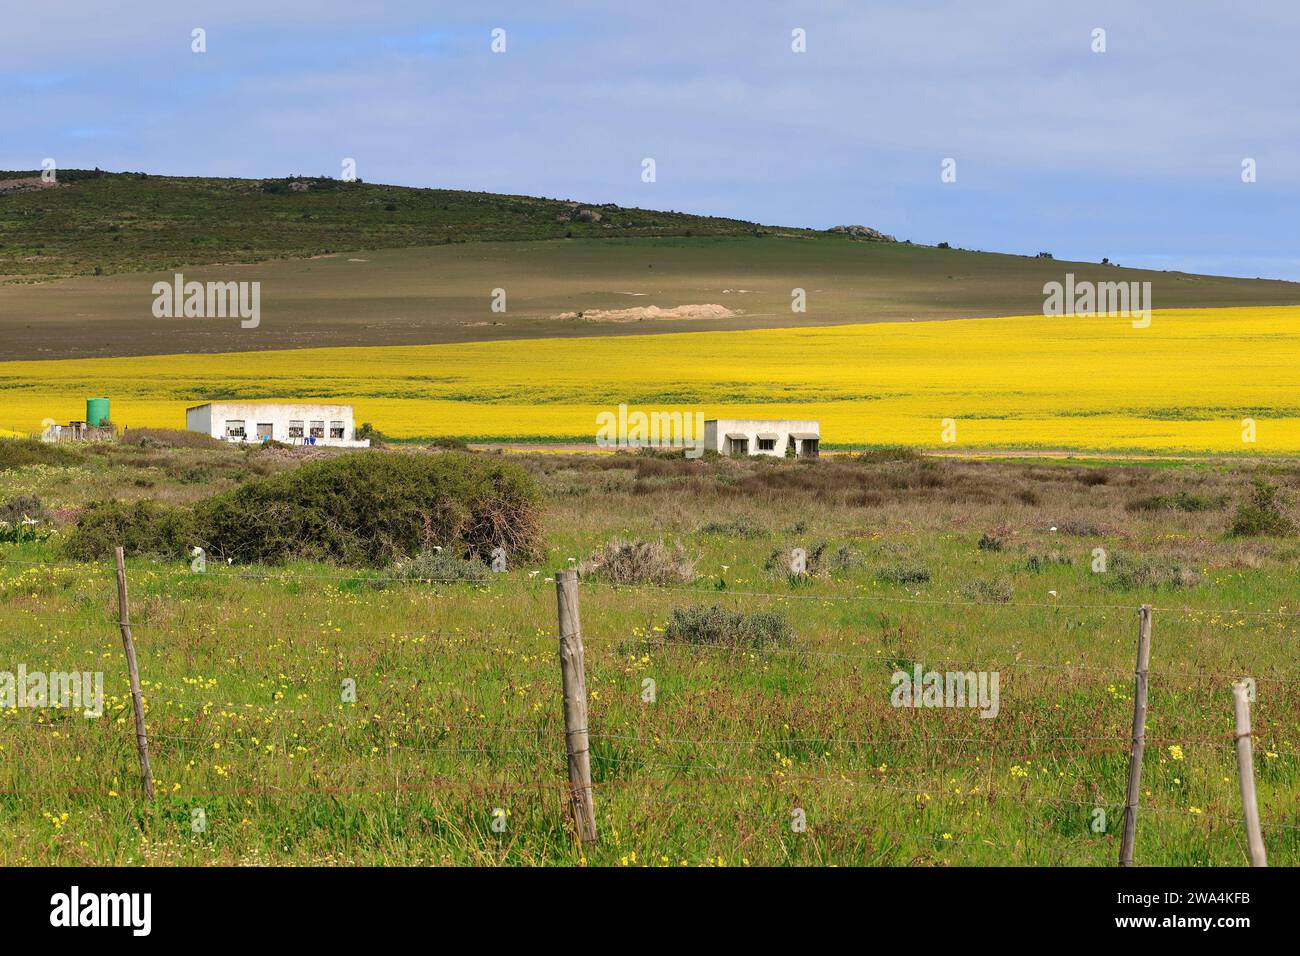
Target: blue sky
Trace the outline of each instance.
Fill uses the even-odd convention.
[[[35,168],[48,156],[61,165],[188,175],[340,174],[342,158],[353,157],[366,181],[542,195],[722,215],[811,228],[858,222],[913,241],[1090,260],[1105,256],[1124,265],[1300,279],[1300,9],[1293,0],[1128,2],[1053,0],[910,0],[906,2],[526,3],[350,2],[135,2],[113,11],[101,2],[42,2],[39,15],[8,18],[0,43],[0,168]],[[206,29],[208,53],[190,52],[194,27]],[[1240,164],[1249,156],[1257,164],[1257,182],[1242,183]],[[641,182],[642,158],[656,159],[657,182]],[[940,182],[941,161],[956,159],[957,182]],[[506,53],[490,51],[492,29],[506,30]],[[790,50],[794,28],[806,30],[807,53]],[[1106,30],[1106,53],[1092,52],[1096,28]]]

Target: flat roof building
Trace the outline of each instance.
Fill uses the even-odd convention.
[[[717,419],[704,421],[704,448],[729,456],[761,455],[783,457],[815,458],[819,456],[820,428],[817,420],[731,420]]]
[[[272,440],[293,445],[318,445],[338,447],[365,448],[371,446],[368,439],[356,440],[352,406],[347,404],[268,402],[211,402],[186,409],[186,429],[223,440],[234,442],[260,442]]]

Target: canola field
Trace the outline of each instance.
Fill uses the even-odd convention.
[[[705,417],[819,418],[826,448],[902,444],[924,447],[1268,454],[1300,454],[1300,306],[1156,311],[1148,328],[1135,328],[1127,318],[1030,316],[788,329],[396,346],[0,363],[0,429],[33,433],[47,417],[60,421],[83,417],[85,397],[107,394],[118,426],[183,428],[185,407],[214,399],[314,399],[352,402],[357,419],[398,440],[450,436],[479,440],[593,442],[597,415],[622,403],[646,411],[704,412]]]

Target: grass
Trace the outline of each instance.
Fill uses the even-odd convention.
[[[478,192],[404,187],[312,177],[245,179],[164,176],[61,169],[59,187],[0,196],[0,252],[7,278],[33,279],[162,270],[205,263],[254,262],[275,258],[302,258],[345,250],[363,250],[490,240],[517,240],[573,237],[750,235],[760,226],[741,220],[595,204],[581,206],[599,212],[599,222],[559,221],[575,211],[569,201]],[[0,172],[0,179],[40,176],[39,172]]]
[[[895,444],[952,450],[1016,448],[1256,455],[1300,453],[1300,407],[1295,398],[1300,357],[1300,307],[1157,311],[1149,329],[1133,329],[1125,319],[1046,319],[1041,316],[644,336],[632,347],[618,336],[459,344],[1,363],[5,426],[35,428],[46,415],[62,420],[80,414],[82,395],[109,395],[115,422],[132,426],[181,428],[184,408],[206,398],[332,400],[354,403],[357,418],[393,437],[511,435],[520,440],[567,434],[596,436],[597,415],[623,404],[646,410],[702,411],[706,417],[818,419],[827,445]],[[1255,421],[1255,442],[1243,443],[1244,418]],[[942,442],[948,418],[955,426],[955,443]]]
[[[410,584],[327,565],[216,567],[195,575],[184,562],[131,561],[128,571],[159,796],[149,808],[139,795],[111,570],[106,564],[59,565],[55,540],[0,549],[0,660],[32,670],[103,669],[111,714],[99,722],[57,712],[0,709],[0,864],[264,863],[637,865],[852,864],[894,865],[1115,864],[1122,814],[1138,603],[1155,603],[1150,715],[1137,859],[1141,865],[1244,865],[1232,739],[1230,680],[1248,674],[1258,681],[1256,760],[1264,834],[1274,866],[1300,863],[1292,797],[1300,785],[1294,659],[1300,542],[1293,538],[1229,538],[1230,510],[1132,512],[1126,502],[1153,493],[1249,498],[1253,477],[1266,477],[1294,509],[1300,476],[1294,465],[1206,463],[1157,469],[1113,464],[1103,485],[1087,469],[1062,462],[820,461],[813,464],[521,455],[547,491],[546,558],[477,583]],[[699,557],[697,583],[663,588],[580,585],[600,844],[579,847],[565,818],[563,739],[551,574],[617,535],[681,544]],[[116,447],[79,453],[92,466],[35,464],[0,473],[0,498],[22,486],[64,509],[104,492],[182,502],[208,492],[166,477],[169,469],[202,463],[224,484],[237,469],[294,467],[286,454]],[[889,706],[891,672],[918,662],[937,669],[998,670],[1002,708],[993,721],[961,709],[900,710]],[[777,612],[789,623],[789,642],[750,648],[681,646],[665,638],[675,608],[714,607],[746,615]],[[1201,581],[1174,593],[1143,580],[1119,594],[1089,568],[1094,547],[1121,552],[1148,567],[1193,566]],[[852,546],[864,557],[798,583],[763,571],[774,549]],[[1011,603],[970,602],[961,592],[974,580],[1013,584]],[[755,537],[701,531],[703,514],[718,526],[759,527]],[[930,576],[880,580],[888,567],[927,567]],[[1027,570],[1027,557],[1057,551],[1074,559]],[[1097,536],[1064,536],[1048,528],[1067,519]],[[1002,551],[980,550],[979,536],[996,527]],[[880,506],[850,503],[868,490],[885,496]],[[193,809],[206,811],[207,832],[191,832]],[[159,482],[145,493],[133,480],[151,469]],[[807,813],[807,832],[790,829],[794,809]],[[344,680],[356,680],[356,703],[341,700]],[[1104,833],[1090,830],[1096,807],[1106,812]],[[505,833],[490,828],[496,809],[506,812]]]

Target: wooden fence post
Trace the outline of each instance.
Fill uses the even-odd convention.
[[[139,680],[138,666],[129,618],[129,609],[123,547],[119,546],[116,550],[116,562],[120,628],[126,656],[133,702],[137,746],[143,784],[146,797],[151,801],[155,798],[149,759],[143,704]]]
[[[1145,729],[1148,693],[1148,672],[1152,623],[1152,606],[1144,603],[1139,611],[1139,631],[1135,677],[1134,712],[1132,730],[1132,743],[1127,788],[1124,826],[1119,865],[1123,867],[1133,866],[1143,753],[1145,746]]]
[[[566,745],[571,801],[576,828],[583,843],[593,842],[598,838],[591,789],[590,761],[588,745],[587,710],[584,654],[579,613],[577,572],[573,570],[562,570],[555,574],[559,629],[559,652],[562,676]]]
[[[1247,835],[1249,856],[1252,867],[1267,867],[1265,847],[1262,838],[1255,792],[1250,710],[1247,684],[1239,682],[1233,685],[1235,721],[1235,739],[1238,764],[1239,786],[1242,800],[1244,821]]]

